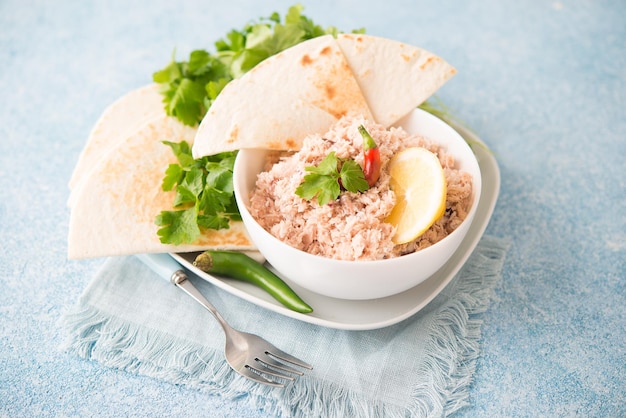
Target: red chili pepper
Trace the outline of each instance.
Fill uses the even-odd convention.
[[[367,131],[363,125],[360,125],[358,129],[363,138],[364,160],[364,165],[363,170],[365,178],[368,183],[369,187],[372,187],[377,181],[379,177],[381,169],[380,151],[375,141]]]

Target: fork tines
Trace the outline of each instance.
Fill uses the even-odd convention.
[[[263,358],[255,357],[255,364],[246,364],[245,369],[242,374],[248,378],[257,382],[283,388],[287,382],[295,381],[295,377],[304,375],[303,372],[287,364],[287,362],[300,367],[311,370],[312,366],[280,350],[275,349],[276,353],[265,351]]]
[[[267,355],[275,358],[284,362],[290,363],[305,369],[312,370],[313,368],[311,365],[275,347],[271,347],[270,351],[266,350],[265,353]]]

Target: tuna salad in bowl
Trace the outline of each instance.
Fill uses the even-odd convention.
[[[297,152],[278,152],[265,149],[243,149],[239,151],[234,168],[235,195],[245,227],[255,246],[280,275],[302,287],[325,296],[355,300],[374,299],[394,295],[416,286],[439,270],[456,251],[468,230],[477,208],[481,190],[481,175],[478,163],[470,147],[456,131],[440,119],[420,109],[415,109],[391,128],[385,128],[362,116],[344,116],[326,132],[307,136]]]

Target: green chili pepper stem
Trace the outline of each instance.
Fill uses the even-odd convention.
[[[309,313],[314,310],[305,302],[278,276],[264,266],[245,254],[234,251],[224,251],[208,250],[198,255],[193,264],[201,270],[205,272],[224,276],[248,282],[257,286],[263,289],[283,305],[297,312],[304,313]]]
[[[367,151],[371,149],[377,148],[377,144],[363,125],[360,125],[358,128],[359,132],[361,135],[363,139],[363,145],[364,151]]]

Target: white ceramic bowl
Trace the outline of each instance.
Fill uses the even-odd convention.
[[[258,173],[262,170],[267,151],[248,149],[239,151],[234,168],[234,180],[235,196],[245,225],[251,239],[270,264],[284,277],[302,287],[322,295],[343,299],[360,300],[381,298],[399,293],[412,288],[428,278],[444,265],[457,249],[467,232],[476,212],[481,190],[481,175],[479,166],[474,154],[463,138],[452,128],[438,118],[417,108],[399,123],[407,132],[420,134],[444,146],[454,156],[459,168],[473,175],[473,202],[467,218],[463,222],[454,232],[434,245],[414,253],[390,259],[367,261],[355,261],[337,260],[310,254],[292,247],[276,238],[262,228],[253,218],[248,210],[250,193],[254,188]]]

